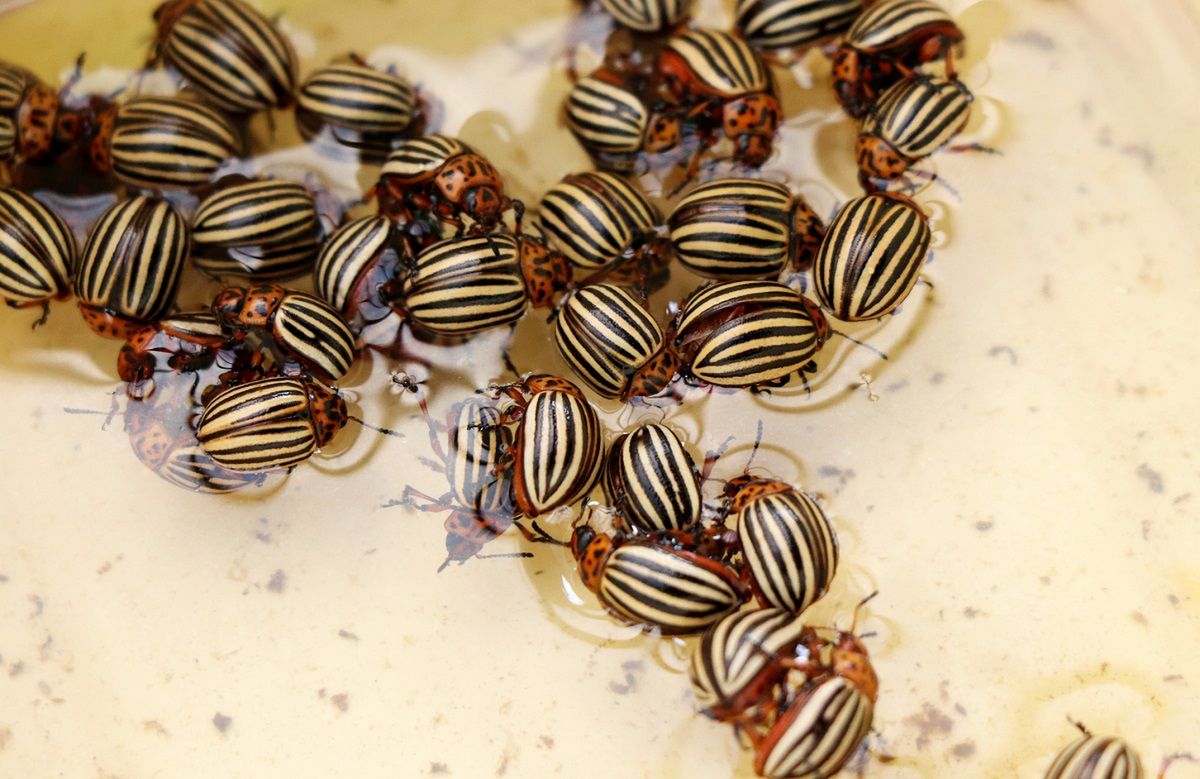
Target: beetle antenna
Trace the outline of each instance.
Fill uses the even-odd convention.
[[[1171,764],[1177,761],[1182,760],[1194,763],[1200,762],[1195,756],[1188,752],[1175,752],[1164,757],[1158,774],[1157,779],[1165,779],[1165,775]]]
[[[759,450],[762,440],[764,432],[764,424],[762,419],[760,418],[757,423],[755,439],[752,449],[744,470],[748,473],[755,458]]]
[[[861,610],[866,604],[879,595],[879,590],[874,590],[861,600],[857,604],[854,609],[850,631],[851,634],[855,634],[858,620]]]
[[[512,373],[518,380],[522,375],[521,371],[516,367],[508,350],[509,349],[505,349],[502,355],[506,370]]]
[[[864,341],[857,339],[838,329],[831,328],[830,332],[872,352],[877,356],[884,360],[889,360],[888,354]]]
[[[1068,714],[1066,717],[1067,721],[1081,732],[1084,736],[1090,737],[1094,734],[1081,722],[1074,719]]]
[[[372,430],[379,433],[404,439],[408,438],[404,433],[386,428],[373,425],[356,416],[348,415],[349,420],[356,422],[365,428]]]

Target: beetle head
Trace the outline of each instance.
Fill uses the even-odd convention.
[[[781,108],[777,99],[770,94],[758,93],[727,102],[723,108],[723,124],[725,135],[736,142],[735,159],[742,164],[751,167],[759,167],[766,162],[773,149],[773,140],[781,121]]]
[[[307,382],[310,415],[318,448],[324,447],[345,425],[348,420],[348,410],[344,399],[337,392],[312,382]]]
[[[581,524],[573,530],[570,542],[572,553],[578,564],[579,575],[586,587],[594,592],[598,591],[603,568],[613,548],[613,542],[610,536],[599,533],[589,525]]]
[[[566,257],[559,252],[549,248],[542,239],[527,235],[520,235],[518,239],[520,267],[530,305],[534,307],[551,307],[556,297],[566,289],[572,279],[572,267]]]
[[[892,180],[900,177],[908,169],[909,161],[903,158],[890,143],[874,133],[863,133],[858,136],[856,151],[857,164],[861,175],[886,180]]]

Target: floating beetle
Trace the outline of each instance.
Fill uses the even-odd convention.
[[[225,117],[212,108],[193,101],[177,98],[142,97],[132,99],[125,103],[102,108],[89,123],[93,123],[88,149],[89,165],[94,172],[112,176],[124,184],[152,189],[195,189],[208,184],[221,166],[241,152],[242,144],[238,133]]]
[[[137,197],[118,202],[103,213],[90,232],[74,277],[74,285],[81,313],[91,329],[99,335],[124,339],[144,325],[160,318],[173,304],[180,276],[190,243],[186,222],[169,202],[161,198]]]
[[[838,632],[834,641],[828,641],[810,629],[801,644],[804,652],[788,662],[788,666],[804,672],[806,681],[798,689],[788,691],[778,708],[780,712],[768,728],[747,727],[743,731],[754,745],[756,773],[770,779],[821,779],[835,775],[854,754],[870,730],[878,691],[878,681],[867,652],[852,628],[847,632]]]
[[[230,339],[210,310],[169,316],[133,332],[122,346],[118,356],[117,372],[121,380],[131,385],[131,395],[144,397],[151,393],[142,391],[141,385],[152,380],[155,374],[164,371],[188,373],[207,368],[213,364],[219,351],[230,346]]]
[[[349,418],[344,399],[334,391],[306,379],[284,376],[259,379],[221,391],[208,401],[197,425],[197,438],[207,454],[220,466],[235,472],[258,473],[291,468],[328,444]]]
[[[242,0],[167,0],[154,11],[158,31],[150,58],[151,65],[164,61],[178,71],[204,99],[221,109],[233,113],[255,112],[274,107],[283,108],[292,105],[296,82],[296,57],[289,43],[274,24]]]
[[[704,149],[714,145],[722,134],[735,144],[733,160],[750,167],[760,167],[771,154],[775,137],[782,120],[782,111],[770,73],[760,56],[742,40],[724,32],[697,30],[672,38],[658,65],[665,90],[673,96],[690,119],[703,122],[696,133]],[[701,154],[696,154],[687,178],[694,178]]]
[[[292,277],[310,270],[319,250],[320,225],[313,196],[302,186],[291,182],[235,177],[219,182],[215,190],[200,201],[192,218],[193,262],[197,267],[215,276],[240,275],[262,280]]]
[[[800,614],[827,592],[837,569],[839,558],[837,537],[825,514],[812,498],[783,481],[744,475],[728,482],[724,490],[725,515],[735,517],[735,528],[743,554],[749,581],[760,604]]]
[[[1044,779],[1141,779],[1145,774],[1141,758],[1132,746],[1118,737],[1094,735],[1081,724],[1075,723],[1081,732],[1081,736],[1060,751],[1044,775]],[[1164,764],[1158,778],[1163,777],[1170,762],[1169,758]]]
[[[212,304],[212,311],[226,332],[241,340],[251,331],[264,338],[287,358],[324,381],[338,381],[350,369],[357,351],[356,339],[341,315],[326,302],[310,294],[266,283],[248,287],[228,287],[217,295]]]
[[[681,24],[687,17],[695,0],[599,0],[600,6],[618,23],[640,33],[658,33],[669,30]]]
[[[916,162],[932,154],[950,142],[968,122],[973,95],[960,81],[925,75],[915,75],[898,82],[880,95],[861,123],[856,152],[860,182],[869,191],[880,188],[874,183],[879,179],[885,182],[899,178]]]
[[[490,231],[498,225],[506,212],[511,210],[519,227],[524,209],[523,203],[506,196],[500,174],[487,159],[458,139],[442,135],[432,135],[408,140],[392,152],[384,163],[378,182],[370,193],[378,197],[381,214],[389,216],[416,235],[435,235],[438,223],[444,222],[455,227],[460,234],[468,229],[462,217],[468,217],[475,223],[469,228],[472,234]]]
[[[736,27],[741,37],[757,49],[769,51],[782,50],[798,51],[847,30],[863,9],[865,0],[738,0],[736,11]]]
[[[849,201],[843,205],[829,225],[813,265],[814,292],[821,303],[834,317],[843,321],[866,321],[880,318],[894,311],[902,304],[916,284],[932,240],[932,233],[926,216],[919,206],[906,196],[890,192],[876,192]]]
[[[517,508],[521,514],[532,519],[585,497],[596,483],[603,463],[602,427],[595,410],[577,386],[567,380],[544,374],[530,374],[520,381],[491,388],[493,396],[509,398],[514,404],[502,414],[502,423],[518,423],[513,442],[506,452],[500,468],[511,471]]]
[[[420,100],[411,84],[394,73],[370,67],[367,63],[352,55],[351,61],[331,64],[312,72],[299,87],[295,114],[297,125],[305,137],[311,141],[323,128],[327,128],[336,142],[377,155],[387,154],[405,136],[417,135],[424,122]]]
[[[632,173],[643,156],[663,153],[680,147],[684,140],[684,128],[680,113],[667,104],[651,109],[626,75],[606,66],[573,84],[565,104],[565,115],[568,127],[601,170],[622,173]]]
[[[75,117],[62,110],[60,95],[27,70],[0,60],[0,163],[46,162],[75,139]]]
[[[668,220],[674,254],[681,264],[700,276],[720,280],[776,278],[786,267],[801,271],[810,267],[825,230],[821,220],[803,198],[777,183],[745,178],[731,178],[711,182],[695,188],[679,201]]]
[[[668,540],[636,540],[599,533],[586,524],[574,528],[570,543],[583,582],[610,612],[623,620],[668,634],[699,633],[739,607],[746,599],[747,593],[736,572],[724,563]]]
[[[651,533],[692,530],[700,520],[703,504],[701,489],[701,473],[678,437],[670,428],[659,424],[646,424],[629,433],[623,433],[611,443],[606,461],[602,484],[607,498],[624,530]]]
[[[0,187],[0,296],[12,308],[42,307],[42,316],[34,322],[34,328],[45,322],[49,315],[49,300],[67,300],[71,294],[72,275],[77,263],[78,252],[74,237],[67,225],[59,216],[31,196],[12,188]]]
[[[944,10],[929,0],[878,0],[859,16],[847,33],[833,60],[833,86],[839,102],[851,117],[860,118],[865,115],[878,94],[922,64],[945,58],[947,79],[955,77],[952,62],[954,47],[963,40],[963,33]]]

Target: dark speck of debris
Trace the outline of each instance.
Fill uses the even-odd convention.
[[[218,712],[212,717],[212,722],[216,729],[223,734],[226,734],[232,722],[232,718],[219,712]]]
[[[0,583],[6,583],[9,581],[9,577],[7,575],[1,574],[0,575]]]
[[[1180,674],[1171,674],[1173,675],[1164,676],[1163,679],[1164,682],[1176,682],[1181,681],[1185,678]]]
[[[1141,523],[1142,539],[1148,541],[1149,539],[1150,531],[1152,524],[1150,520],[1143,520]]]
[[[905,721],[917,729],[918,735],[915,743],[919,751],[928,745],[931,738],[936,735],[946,735],[953,729],[953,720],[943,712],[930,704],[925,703],[921,712],[909,716]]]
[[[553,749],[556,740],[551,736],[547,735],[543,735],[538,738],[539,746],[548,749]]]
[[[9,678],[18,676],[24,672],[25,666],[23,661],[14,662],[9,669]]]
[[[929,382],[934,385],[940,385],[945,379],[947,375],[943,372],[939,371],[930,376]]]
[[[1056,50],[1056,43],[1050,36],[1043,32],[1032,29],[1025,29],[1017,32],[1008,37],[1011,42],[1028,46],[1043,52],[1050,52]]]
[[[609,686],[613,692],[621,695],[625,695],[635,691],[637,684],[637,679],[636,674],[641,672],[644,666],[643,661],[634,660],[624,662],[621,667],[625,670],[624,682],[610,681]]]
[[[975,753],[976,748],[973,742],[967,741],[955,745],[950,751],[955,759],[962,760],[969,758]]]
[[[39,617],[44,611],[44,603],[40,596],[36,595],[30,595],[29,600],[34,606],[34,610],[30,613],[29,618],[31,619]]]
[[[331,703],[340,711],[344,713],[348,710],[348,693],[341,693],[330,696]]]
[[[1139,611],[1135,610],[1130,615],[1133,620],[1139,624],[1144,626],[1148,625],[1148,621],[1144,614]]]
[[[1155,155],[1153,151],[1146,146],[1135,144],[1128,144],[1120,147],[1119,152],[1123,154],[1134,158],[1140,161],[1146,171],[1150,171],[1154,168],[1155,160]]]
[[[1153,493],[1162,493],[1164,490],[1164,485],[1162,477],[1160,473],[1152,469],[1145,462],[1137,468],[1137,475],[1148,483],[1146,484]]]
[[[969,619],[973,619],[982,613],[977,609],[972,607],[966,607],[963,612],[964,616]]]
[[[439,762],[431,762],[429,768],[429,773],[435,775],[442,775],[449,774],[450,770],[446,763]]]
[[[267,585],[267,589],[276,593],[282,593],[286,586],[287,578],[286,573],[282,570],[276,570],[271,577]]]
[[[338,636],[345,639],[354,641],[358,641],[359,637],[354,633],[350,631],[343,629],[339,629]]]
[[[1016,353],[1011,347],[1004,345],[998,345],[990,348],[987,353],[989,357],[997,357],[1001,355],[1007,356],[1011,365],[1019,365],[1019,359]]]
[[[986,532],[992,529],[994,525],[994,521],[990,520],[980,520],[975,523],[975,527],[978,531],[982,532]]]
[[[1173,606],[1177,606],[1179,603],[1179,598],[1174,594],[1168,594],[1167,597],[1169,603]]]

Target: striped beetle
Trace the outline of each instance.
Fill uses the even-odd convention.
[[[1082,733],[1080,737],[1062,749],[1044,775],[1044,779],[1143,779],[1144,770],[1140,756],[1129,744],[1120,738],[1094,735],[1081,725],[1077,724]],[[1164,764],[1163,773],[1167,770]]]
[[[860,181],[868,190],[875,189],[873,179],[893,180],[900,177],[914,163],[930,155],[947,144],[968,122],[973,95],[958,79],[946,79],[922,74],[905,78],[883,92],[872,106],[861,124],[856,151]]]
[[[730,178],[711,182],[695,188],[677,204],[668,221],[675,258],[699,276],[721,280],[777,277],[787,266],[800,271],[809,268],[820,244],[824,229],[821,220],[803,198],[793,194],[781,184],[746,178]]]
[[[690,13],[694,0],[599,0],[601,6],[616,22],[640,33],[657,33],[669,30],[681,24]]]
[[[834,640],[827,640],[811,629],[806,630],[798,656],[783,661],[789,667],[803,672],[805,681],[798,690],[791,691],[782,702],[781,712],[764,732],[752,727],[744,730],[754,746],[756,773],[770,779],[824,779],[835,775],[853,755],[871,729],[874,706],[878,696],[878,681],[865,647],[855,635],[853,625],[848,632],[838,632]],[[855,612],[855,626],[859,609],[872,595],[860,603]]]
[[[378,182],[370,193],[378,196],[380,212],[407,226],[428,217],[455,226],[461,234],[466,228],[460,216],[465,215],[475,221],[470,233],[486,232],[498,226],[505,211],[512,210],[518,227],[524,211],[523,203],[506,196],[500,174],[488,160],[460,140],[445,135],[431,135],[408,140],[391,152],[383,165]],[[423,225],[420,229],[435,232],[432,225]]]
[[[451,407],[445,428],[448,432],[447,453],[440,442],[438,426],[432,419],[423,399],[419,401],[427,423],[431,447],[443,466],[450,490],[439,498],[429,497],[408,485],[399,503],[425,511],[450,511],[445,521],[447,558],[438,570],[442,570],[452,562],[462,563],[479,555],[485,545],[514,525],[531,542],[545,542],[547,538],[524,525],[518,516],[511,472],[503,467],[504,454],[513,444],[512,430],[503,424],[502,412],[483,398],[474,397]],[[423,504],[416,503],[414,499],[425,500]]]
[[[0,61],[0,162],[35,162],[44,161],[71,139],[60,124],[60,96],[35,76],[23,68]]]
[[[402,134],[416,134],[422,123],[419,101],[413,87],[406,81],[393,73],[373,68],[353,55],[351,61],[332,64],[314,71],[299,87],[295,114],[297,125],[305,136],[311,140],[324,126],[330,128],[334,139],[349,146],[385,154],[394,146],[393,140]]]
[[[736,12],[736,27],[742,37],[753,46],[761,50],[801,49],[847,30],[863,9],[864,0],[738,0]]]
[[[517,382],[491,388],[495,398],[506,397],[515,403],[502,414],[502,423],[519,422],[513,444],[507,451],[502,468],[511,471],[514,484],[516,505],[521,514],[532,519],[587,496],[599,477],[603,461],[602,426],[595,410],[577,386],[567,380],[544,374],[531,374]]]
[[[623,620],[666,634],[698,633],[738,608],[746,599],[745,589],[735,571],[721,562],[666,540],[635,540],[599,533],[584,523],[574,529],[570,543],[583,582],[612,614]]]
[[[257,473],[290,468],[307,459],[327,444],[346,423],[349,415],[344,399],[334,391],[306,379],[284,376],[260,379],[224,390],[208,401],[198,422],[197,438],[207,454],[219,465],[232,471]]]
[[[775,136],[782,120],[781,107],[768,69],[759,55],[742,40],[724,32],[697,30],[672,38],[659,60],[658,68],[666,89],[684,104],[699,103],[687,112],[692,115],[706,114],[706,128],[700,132],[702,145],[715,145],[717,128],[736,145],[733,159],[748,166],[759,167],[770,157]],[[696,154],[688,177],[693,175],[699,158]]]
[[[332,233],[321,249],[314,268],[314,285],[317,295],[337,310],[357,333],[365,325],[384,319],[391,310],[392,301],[398,295],[402,258],[410,254],[405,237],[399,234],[391,220],[383,216],[366,216],[347,222]]]
[[[151,65],[163,60],[181,74],[194,89],[215,106],[234,113],[250,113],[274,107],[285,108],[292,104],[296,81],[296,58],[290,44],[274,24],[243,0],[168,0],[155,9],[154,16],[158,29],[150,60]]]
[[[11,308],[41,306],[42,314],[33,326],[44,323],[49,313],[49,300],[67,300],[71,293],[71,277],[77,262],[78,252],[74,237],[66,223],[54,212],[31,196],[13,188],[0,187],[0,294]]]
[[[179,98],[143,97],[104,109],[95,117],[95,126],[89,148],[89,163],[94,172],[112,175],[126,185],[156,189],[195,189],[208,183],[221,165],[240,153],[242,145],[238,133],[225,117],[213,109],[199,103]]]
[[[203,493],[227,493],[263,481],[263,475],[231,471],[217,464],[198,442],[193,425],[198,408],[192,391],[192,381],[166,383],[151,399],[130,399],[126,406],[124,428],[135,454],[142,463],[162,479],[182,489]]]
[[[213,299],[212,311],[224,329],[238,340],[243,340],[250,331],[265,338],[284,355],[324,381],[337,381],[351,368],[357,349],[355,337],[339,313],[322,299],[307,293],[284,288],[274,284],[264,283],[248,287],[227,287]]]
[[[214,275],[241,275],[259,279],[285,278],[298,275],[309,269],[317,256],[320,230],[314,199],[304,187],[297,183],[260,179],[243,180],[239,177],[228,177],[217,184],[216,189],[200,201],[192,218],[193,262],[197,267]]]
[[[673,351],[667,349],[663,330],[642,304],[627,290],[610,283],[596,283],[579,287],[556,314],[555,340],[561,354],[585,383],[603,397],[627,399],[657,394],[672,380],[678,367]]]
[[[851,117],[860,118],[866,114],[876,95],[923,63],[945,58],[947,78],[953,78],[953,48],[963,40],[963,33],[948,14],[932,0],[878,0],[862,13],[850,28],[835,55],[833,63],[833,85],[839,102]]]
[[[700,520],[703,499],[700,488],[701,476],[694,462],[678,437],[670,428],[659,424],[646,424],[631,433],[623,434],[611,443],[606,462],[602,485],[606,496],[617,516],[628,528],[648,533],[689,530]]]
[[[92,330],[103,337],[127,338],[137,328],[162,316],[172,305],[190,242],[186,222],[169,202],[161,198],[141,196],[118,202],[106,210],[91,229],[74,277],[74,285],[81,313]]]
[[[827,592],[838,566],[839,555],[836,535],[824,513],[812,498],[784,482],[744,475],[728,482],[725,489],[726,513],[736,515],[735,526],[752,587],[760,604],[800,614]]]
[[[711,284],[697,290],[686,300],[673,325],[676,333],[674,344],[685,378],[717,386],[757,388],[785,384],[790,374],[803,370],[826,341],[830,332],[827,321],[814,303],[784,284],[770,281],[733,281]]]
[[[652,256],[665,254],[665,243],[654,239],[654,233],[661,220],[660,215],[643,193],[625,179],[604,172],[588,172],[568,175],[544,194],[539,206],[539,222],[548,242],[578,268],[599,269],[620,265],[635,265],[649,263]]]
[[[527,298],[520,266],[518,241],[504,233],[447,239],[428,247],[416,256],[404,289],[404,308],[409,320],[426,331],[445,336],[464,336],[515,323],[525,313]]]
[[[717,720],[737,722],[753,718],[759,707],[768,706],[773,700],[772,691],[783,681],[789,670],[789,659],[802,642],[810,641],[812,629],[804,627],[796,614],[784,609],[765,608],[736,612],[725,617],[710,627],[692,652],[689,674],[695,696],[705,714]]]
[[[683,127],[677,112],[648,109],[623,75],[612,68],[603,67],[576,82],[568,94],[565,105],[566,124],[600,169],[631,174],[643,153],[656,154],[679,147],[683,140]]]
[[[849,201],[838,211],[828,228],[813,266],[814,291],[823,306],[829,309],[834,317],[844,321],[861,321],[877,319],[892,312],[903,303],[916,283],[933,237],[926,216],[919,206],[906,196],[889,192],[876,192]]]

